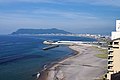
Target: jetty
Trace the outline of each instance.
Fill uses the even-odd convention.
[[[43,50],[48,50],[54,48],[59,47],[59,45],[50,45],[52,46],[44,47]]]

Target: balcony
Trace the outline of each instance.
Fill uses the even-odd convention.
[[[113,66],[113,64],[108,64],[108,66]]]
[[[113,59],[108,59],[108,61],[113,61]]]
[[[108,47],[112,47],[112,45],[108,45]]]
[[[108,49],[108,52],[113,52],[113,49]]]
[[[108,57],[113,57],[113,54],[109,54]]]
[[[114,72],[114,70],[112,69],[108,69],[109,72]]]

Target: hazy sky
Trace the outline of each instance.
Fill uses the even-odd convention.
[[[0,34],[7,34],[12,32],[20,28],[43,28],[53,28],[64,29],[64,30],[76,33],[108,33],[108,34],[113,30],[115,29],[115,21],[116,19],[120,19],[120,0],[0,0]]]

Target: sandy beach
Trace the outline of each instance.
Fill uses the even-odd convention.
[[[38,80],[93,80],[97,79],[102,76],[106,73],[107,61],[107,59],[105,59],[99,58],[94,55],[99,54],[100,54],[104,53],[95,48],[89,45],[82,45],[80,46],[68,46],[72,49],[78,52],[78,54],[74,56],[68,58],[59,62],[50,68],[45,71],[43,75],[42,73],[41,77],[42,78]],[[44,78],[43,76],[44,75]]]

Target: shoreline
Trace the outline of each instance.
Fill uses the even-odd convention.
[[[77,51],[73,49],[69,46],[67,47],[69,48],[74,52],[72,54],[74,55],[70,55],[63,58],[55,62],[53,62],[47,66],[46,70],[42,69],[44,70],[40,71],[41,74],[39,79],[36,80],[49,80],[48,77],[48,75],[51,70],[56,70],[52,68],[58,67],[62,62],[63,62],[67,59],[69,59],[69,58],[74,56],[80,53],[78,52],[80,51]]]
[[[52,80],[57,77],[58,78],[60,79],[58,80],[73,80],[69,78],[71,77],[69,76],[73,76],[73,75],[73,73],[72,73],[70,72],[74,72],[74,75],[75,73],[76,75],[75,74],[74,76],[76,78],[77,76],[78,79],[75,79],[76,80],[80,80],[80,77],[79,79],[78,77],[82,75],[77,75],[79,74],[82,74],[78,72],[80,69],[76,68],[76,65],[80,67],[81,67],[82,70],[83,65],[86,69],[86,67],[91,67],[89,66],[93,67],[91,66],[95,67],[94,66],[89,64],[85,64],[85,63],[81,65],[80,63],[79,65],[79,61],[77,64],[78,59],[77,61],[73,61],[77,59],[75,58],[80,58],[78,57],[82,58],[82,54],[84,57],[85,53],[85,50],[86,52],[88,48],[91,48],[91,45],[85,45],[87,44],[83,45],[85,44],[78,46],[69,46],[69,48],[73,50],[75,53],[74,55],[70,56],[67,57],[59,61],[54,64],[53,64],[48,68],[44,71],[43,70],[43,74],[42,72],[41,75],[40,79],[37,80]],[[98,73],[100,73],[94,77],[96,77],[97,79],[98,75],[99,75],[100,78],[105,72],[106,72],[104,68],[104,71],[100,69]],[[88,72],[89,73],[90,73],[89,69]],[[83,47],[83,52],[82,50]],[[87,74],[86,72],[85,75]],[[84,78],[83,80],[85,80]],[[67,67],[69,68],[66,68]],[[97,67],[96,68],[97,70]],[[67,70],[68,69],[70,70]],[[77,74],[76,73],[79,73]]]

